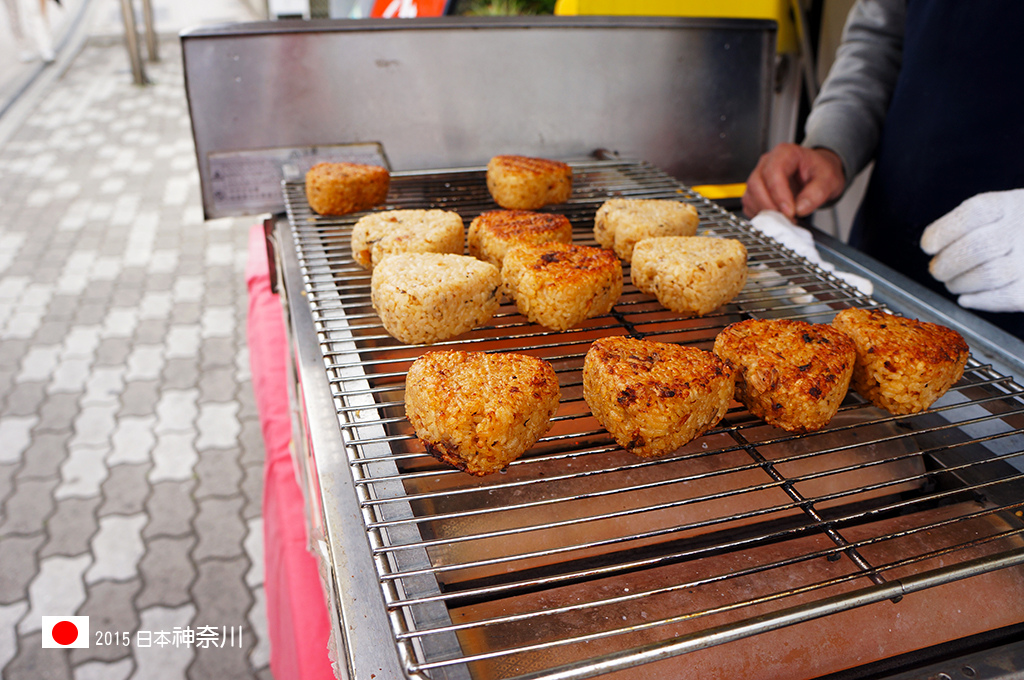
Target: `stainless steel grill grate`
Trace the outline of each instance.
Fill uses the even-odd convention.
[[[729,305],[701,319],[681,319],[628,284],[613,313],[561,333],[531,324],[507,303],[488,326],[431,347],[403,345],[385,333],[369,302],[370,277],[350,257],[349,236],[354,217],[324,218],[309,211],[301,182],[284,183],[288,217],[312,315],[395,640],[410,677],[583,677],[628,668],[876,603],[1024,563],[1024,472],[1024,391],[1015,380],[971,359],[962,380],[926,413],[892,417],[851,392],[834,421],[823,431],[793,436],[766,426],[741,408],[733,408],[718,428],[666,458],[644,461],[621,451],[591,416],[582,396],[581,362],[591,341],[605,335],[624,334],[710,349],[718,330],[743,318],[787,317],[827,323],[841,308],[881,306],[643,162],[575,162],[573,197],[555,209],[571,218],[575,242],[593,245],[593,215],[604,199],[619,196],[679,199],[698,207],[702,233],[739,239],[748,247],[751,277],[744,291]],[[558,373],[563,401],[549,434],[504,473],[479,479],[446,468],[427,456],[403,415],[404,375],[410,363],[427,350],[448,346],[487,351],[514,350],[547,359]],[[394,174],[388,208],[437,207],[458,211],[466,221],[494,206],[479,169]]]

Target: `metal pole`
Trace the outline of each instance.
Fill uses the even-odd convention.
[[[158,48],[158,41],[156,32],[154,28],[154,21],[152,5],[152,0],[142,0],[143,19],[145,26],[145,39],[149,61],[154,62],[159,61]]]
[[[122,15],[125,26],[125,39],[135,85],[144,85],[149,83],[145,73],[140,52],[134,12],[131,0],[120,0]]]

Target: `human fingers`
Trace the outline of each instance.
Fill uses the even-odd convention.
[[[794,217],[794,201],[791,182],[798,172],[799,162],[795,149],[800,148],[792,144],[780,144],[766,154],[762,155],[747,181],[747,188],[743,198],[744,212],[751,217],[763,210],[773,210],[781,213],[790,218]]]
[[[826,149],[808,149],[801,157],[800,171],[802,187],[795,199],[795,208],[797,216],[807,216],[827,202],[839,197],[845,187],[845,175],[841,161],[836,153]]]

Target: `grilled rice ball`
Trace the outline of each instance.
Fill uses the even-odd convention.
[[[324,163],[315,164],[305,175],[305,191],[309,205],[317,213],[323,215],[341,215],[368,209],[385,201],[389,189],[390,177],[388,170],[378,166],[348,163]]]
[[[584,397],[596,419],[604,426],[622,448],[644,458],[670,453],[703,434],[716,425],[726,413],[734,391],[734,369],[710,352],[696,348],[624,337],[607,337],[596,340],[586,354],[583,372]]]
[[[851,338],[856,347],[857,356],[851,384],[856,391],[877,406],[895,414],[910,414],[925,410],[961,378],[969,353],[968,345],[960,334],[945,326],[894,315],[882,311],[851,308],[838,312],[832,324]]]
[[[635,244],[645,238],[664,236],[695,236],[699,223],[698,211],[691,205],[676,200],[648,199],[629,199],[617,198],[605,201],[595,215],[594,235],[597,241],[602,247],[613,249],[618,257],[630,263]]]
[[[558,380],[553,368],[543,360],[522,354],[504,353],[493,354],[452,350],[427,353],[412,364],[407,375],[405,398],[406,414],[429,453],[439,460],[473,475],[481,476],[502,470],[536,443],[550,429],[550,420],[558,409],[560,394]]]
[[[561,214],[543,213],[521,210],[491,210],[483,213],[473,219],[468,230],[467,238],[469,254],[482,260],[501,267],[505,255],[509,248],[518,245],[540,244],[548,242],[572,243],[572,226],[568,218]]]
[[[682,315],[691,316],[703,316],[733,299],[745,285],[747,278],[747,250],[739,240],[694,236],[669,236],[644,239],[637,243],[632,253],[631,274],[632,282],[639,290],[655,296],[663,306]]]
[[[744,404],[751,413],[770,424],[791,432],[806,432],[822,429],[836,413],[848,390],[856,356],[853,340],[832,326],[785,319],[769,320],[747,320],[732,324],[721,331],[714,342],[714,353],[737,368],[736,398]]]
[[[354,225],[351,236],[351,246],[353,259],[364,268],[371,269],[387,256],[405,252],[423,252],[463,254],[464,230],[462,218],[455,212],[436,209],[405,209],[372,213],[361,217]]]
[[[589,318],[608,313],[621,295],[623,287],[622,265],[610,251],[594,247],[550,242],[545,244],[516,246],[506,253],[501,272],[505,292],[514,300],[519,311],[531,321],[554,330],[566,330]]]
[[[486,183],[491,196],[499,206],[508,209],[535,210],[545,205],[563,203],[570,198],[572,186],[572,171],[569,165],[559,161],[515,155],[497,155],[489,161],[486,173]]]
[[[464,255],[430,253],[404,253],[385,258],[373,271],[371,279],[371,301],[386,330],[394,337],[407,344],[428,344],[459,335],[487,322],[499,310],[501,281],[499,270],[491,264]]]

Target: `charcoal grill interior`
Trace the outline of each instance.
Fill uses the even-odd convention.
[[[682,319],[628,283],[612,313],[559,333],[530,323],[507,301],[488,325],[430,347],[403,345],[386,334],[370,303],[370,275],[353,262],[348,241],[356,215],[329,219],[309,211],[301,181],[283,183],[288,221],[282,247],[294,250],[357,497],[362,526],[344,529],[366,534],[397,653],[409,678],[588,677],[614,671],[648,673],[673,659],[871,606],[899,608],[921,593],[992,579],[993,588],[1023,586],[1024,392],[1015,379],[972,357],[961,381],[925,413],[897,417],[872,406],[852,390],[832,423],[820,432],[796,436],[767,426],[736,403],[717,428],[669,456],[645,461],[622,451],[591,415],[582,395],[581,368],[588,345],[601,336],[624,335],[709,349],[722,327],[746,318],[789,318],[828,323],[841,308],[884,306],[754,230],[746,223],[644,162],[584,160],[573,162],[574,190],[569,203],[547,208],[570,217],[576,243],[593,245],[593,214],[610,197],[670,198],[691,203],[700,211],[700,234],[740,239],[749,251],[750,280],[735,301],[700,319]],[[549,434],[504,472],[479,479],[449,468],[428,457],[404,416],[404,378],[409,364],[428,350],[443,348],[522,352],[550,361],[558,376],[563,397]],[[461,170],[394,173],[387,208],[441,208],[458,211],[465,221],[496,206],[487,193],[482,167]],[[979,626],[1003,626],[1024,621],[1014,608],[1006,617]]]

